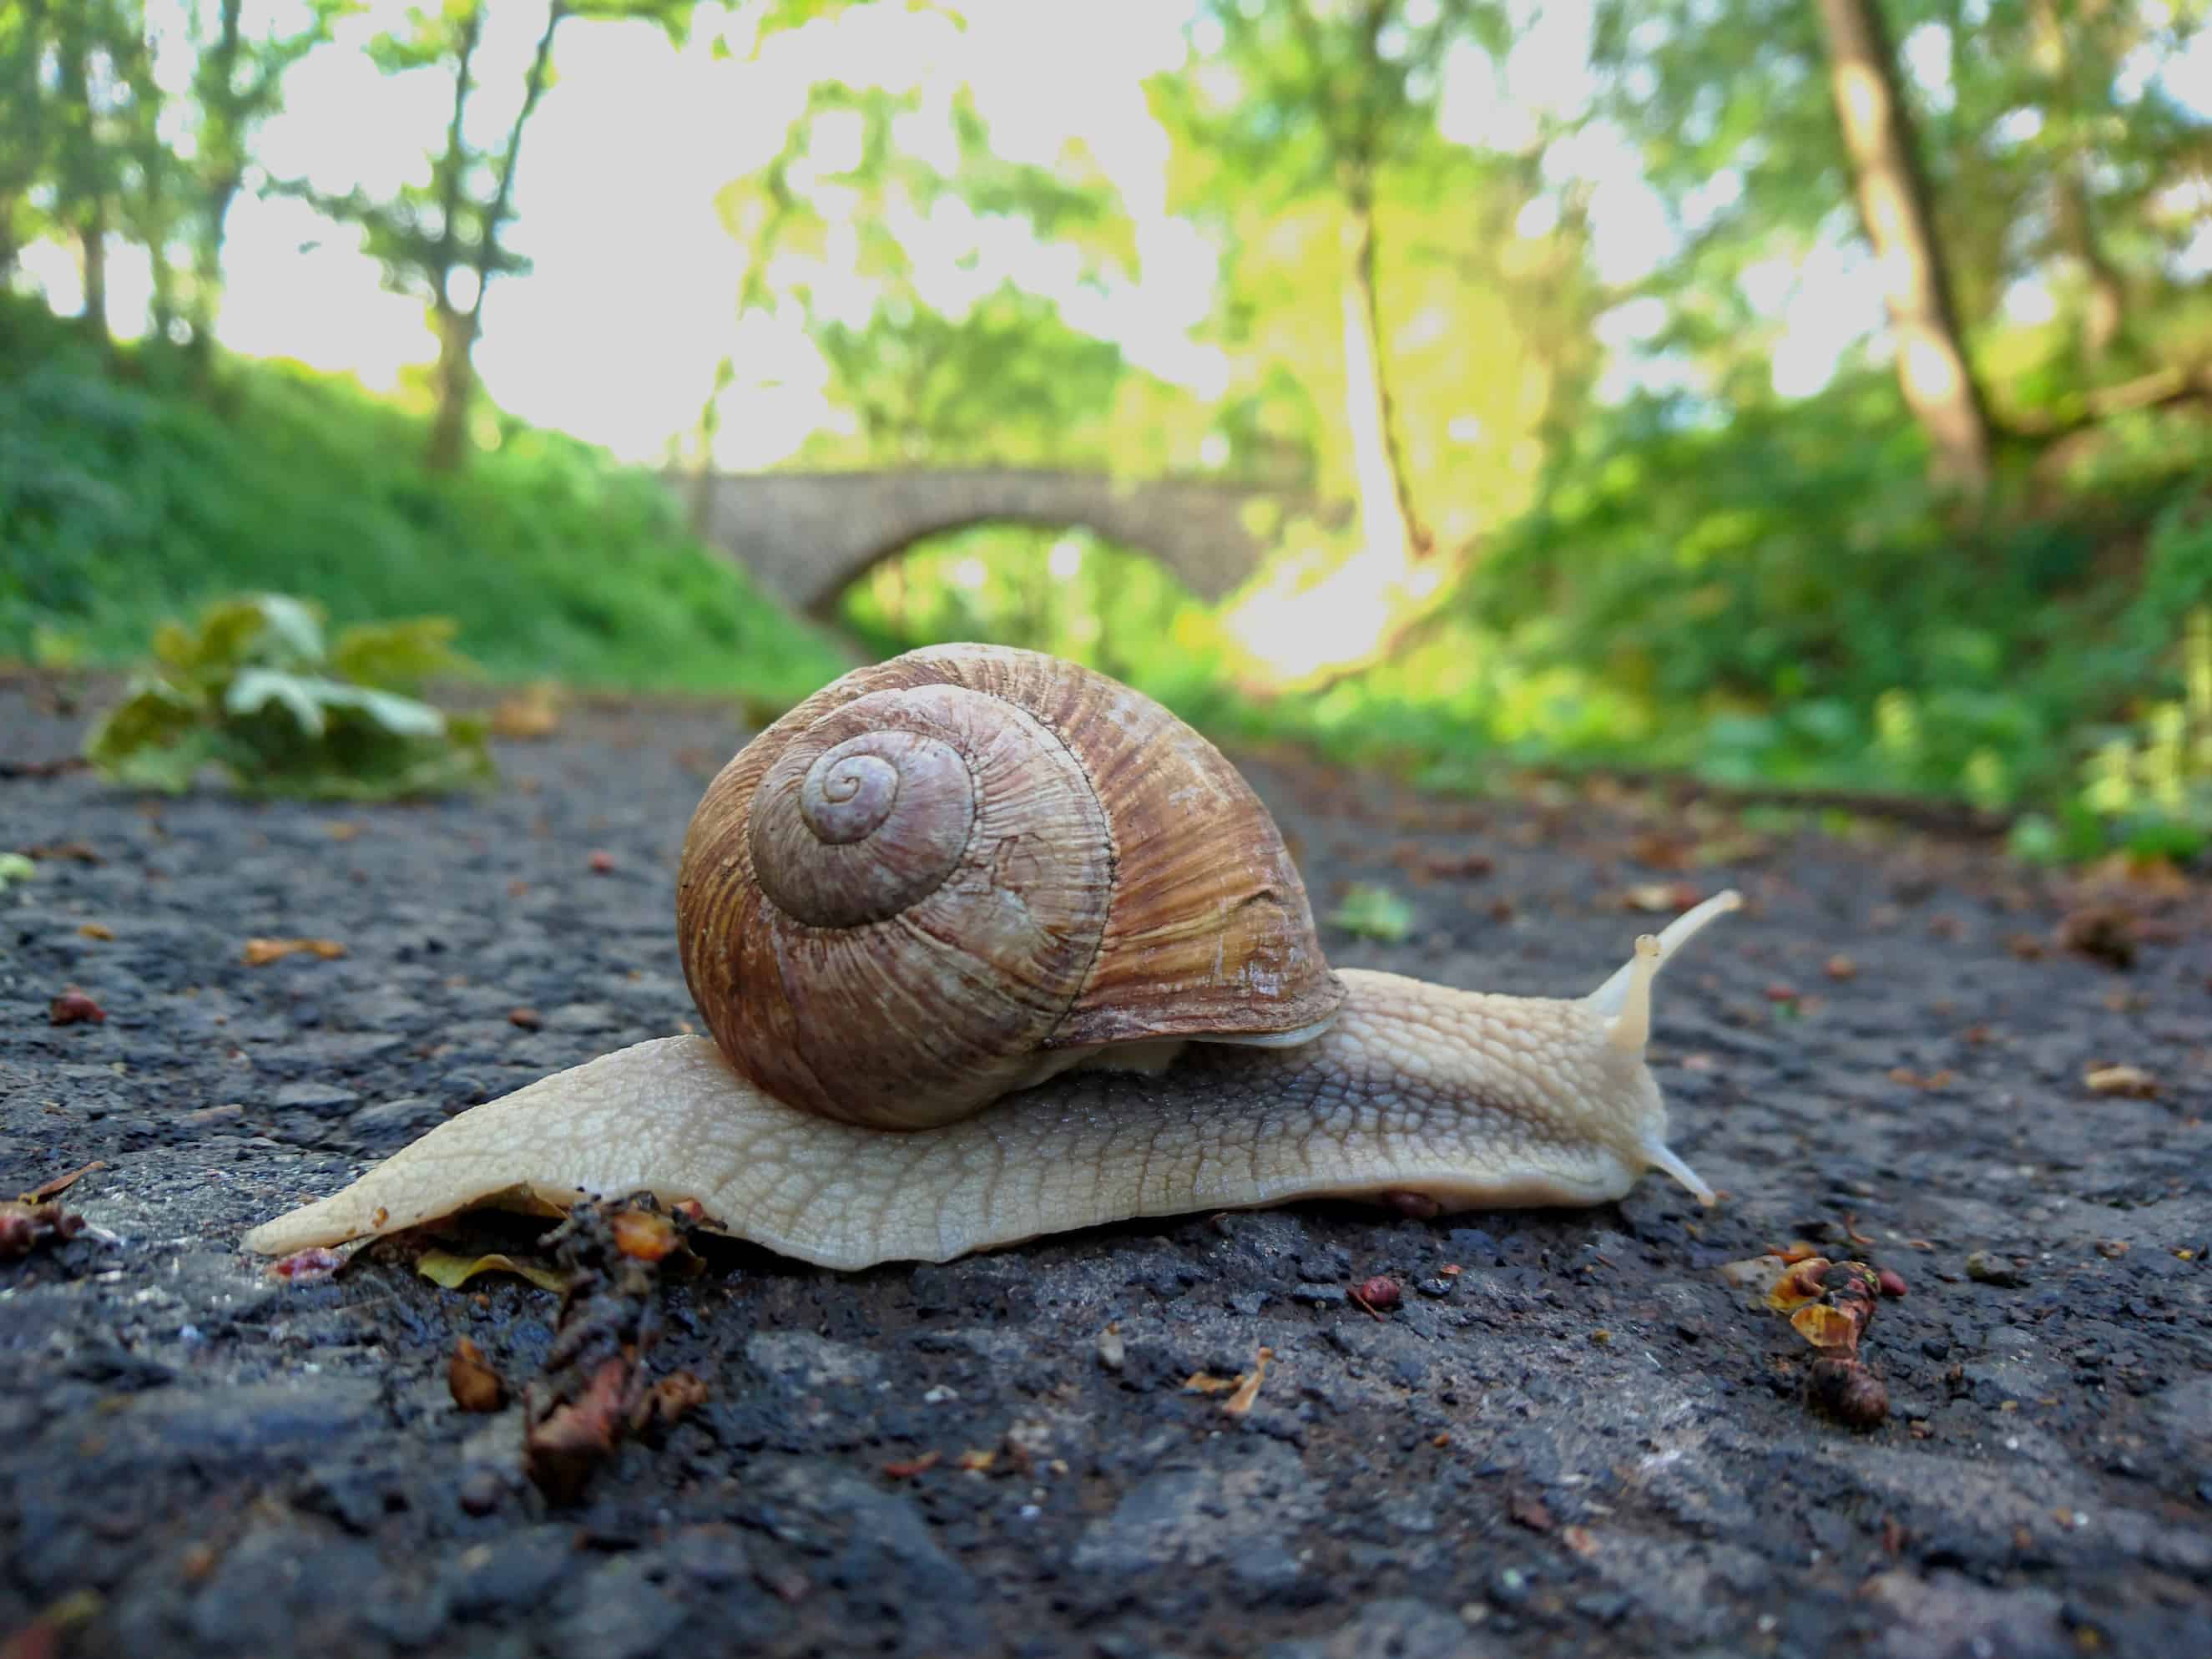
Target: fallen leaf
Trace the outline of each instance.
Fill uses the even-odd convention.
[[[1562,1541],[1576,1553],[1585,1558],[1592,1557],[1597,1553],[1599,1546],[1595,1536],[1588,1528],[1579,1525],[1570,1525],[1563,1529],[1561,1534]]]
[[[103,862],[102,855],[93,847],[80,841],[35,844],[22,848],[21,855],[30,860],[73,861],[89,866],[98,866]]]
[[[1850,1348],[1857,1341],[1861,1323],[1837,1308],[1814,1303],[1798,1308],[1790,1322],[1801,1336],[1815,1348],[1828,1349]]]
[[[261,966],[298,954],[304,954],[326,960],[345,957],[347,951],[344,945],[325,939],[295,938],[291,939],[252,938],[246,943],[243,957],[247,966]]]
[[[1507,1514],[1511,1521],[1530,1530],[1541,1534],[1549,1534],[1556,1525],[1553,1515],[1540,1496],[1533,1491],[1517,1487],[1508,1492]]]
[[[1855,960],[1848,955],[1838,953],[1828,957],[1824,965],[1824,971],[1828,977],[1839,981],[1851,980],[1856,976],[1858,969]]]
[[[880,1467],[883,1474],[895,1479],[908,1479],[924,1473],[934,1467],[942,1460],[943,1452],[933,1449],[913,1459],[884,1463]]]
[[[500,700],[490,714],[489,726],[492,735],[512,740],[533,740],[550,737],[558,730],[561,714],[556,688],[550,683],[538,683]]]
[[[1255,1368],[1241,1378],[1234,1394],[1223,1403],[1222,1409],[1227,1415],[1242,1416],[1249,1413],[1255,1402],[1270,1361],[1273,1357],[1272,1348],[1262,1346],[1257,1350]]]
[[[1231,1392],[1239,1387],[1243,1378],[1237,1376],[1225,1377],[1201,1371],[1192,1374],[1182,1386],[1182,1391],[1210,1395]]]
[[[487,1361],[477,1345],[465,1336],[459,1338],[449,1360],[447,1376],[449,1389],[456,1406],[465,1412],[486,1413],[498,1411],[505,1404],[507,1390],[503,1381]]]
[[[34,1203],[0,1200],[0,1260],[26,1255],[40,1245],[64,1243],[75,1237],[85,1225],[82,1217],[52,1202]]]
[[[2147,1072],[2134,1065],[2121,1064],[2094,1068],[2085,1073],[2084,1082],[2092,1091],[2102,1095],[2116,1095],[2146,1099],[2155,1097],[2158,1091],[2157,1081]]]
[[[709,1394],[705,1382],[690,1370],[679,1370],[659,1380],[647,1393],[632,1419],[632,1427],[641,1429],[655,1420],[664,1426],[672,1425],[706,1401]]]
[[[457,1289],[477,1274],[493,1271],[515,1273],[547,1290],[557,1292],[566,1289],[566,1282],[557,1272],[541,1264],[520,1262],[504,1254],[490,1253],[471,1258],[439,1249],[426,1250],[416,1263],[416,1273],[447,1289]]]
[[[34,1204],[53,1198],[67,1189],[87,1174],[109,1168],[109,1164],[101,1160],[94,1160],[64,1174],[52,1178],[21,1195],[23,1202]]]
[[[1109,1324],[1099,1334],[1096,1341],[1096,1350],[1100,1364],[1109,1370],[1118,1373],[1125,1364],[1126,1348],[1117,1322]]]
[[[956,1466],[964,1471],[988,1472],[997,1462],[997,1454],[994,1451],[971,1449],[962,1452],[956,1460]]]
[[[97,922],[88,922],[80,925],[77,931],[80,935],[87,939],[97,941],[112,941],[115,936],[112,928],[104,924]]]

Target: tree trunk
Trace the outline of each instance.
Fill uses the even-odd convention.
[[[1985,491],[1990,475],[1990,437],[1985,407],[1961,344],[1943,258],[1917,157],[1910,116],[1899,93],[1893,54],[1876,0],[1820,0],[1820,13],[1830,50],[1832,89],[1863,226],[1876,257],[1896,347],[1899,380],[1905,401],[1934,446],[1934,477],[1974,496]]]
[[[1371,174],[1364,166],[1356,172],[1347,187],[1349,253],[1347,279],[1360,330],[1364,333],[1370,384],[1352,394],[1371,401],[1395,514],[1409,556],[1419,559],[1431,550],[1432,539],[1414,507],[1395,404],[1383,350],[1376,276],[1377,254]]]
[[[204,370],[211,356],[215,325],[220,309],[222,284],[222,257],[227,234],[228,215],[243,183],[235,79],[242,48],[242,0],[222,0],[218,36],[204,72],[209,86],[221,86],[223,107],[209,112],[220,118],[225,146],[212,173],[204,180],[205,193],[197,218],[188,319],[191,353]]]
[[[109,342],[106,281],[107,204],[104,194],[95,194],[86,207],[80,233],[82,298],[80,317],[87,331],[103,345]]]
[[[715,442],[720,422],[720,399],[737,378],[733,357],[726,353],[717,361],[712,386],[702,405],[694,432],[693,467],[690,495],[690,522],[693,535],[704,540],[711,523],[717,476],[715,467]]]
[[[433,474],[458,471],[466,453],[468,404],[473,390],[472,353],[476,320],[475,306],[465,312],[453,303],[450,282],[454,270],[464,268],[464,247],[459,223],[465,204],[463,178],[470,159],[465,139],[465,112],[473,88],[472,63],[483,27],[482,7],[475,4],[457,21],[457,60],[447,148],[433,168],[440,198],[441,223],[430,273],[433,292],[432,317],[440,347],[434,380],[434,408],[424,465]]]
[[[80,252],[82,301],[80,315],[85,330],[103,345],[107,343],[106,245],[109,218],[104,170],[90,94],[92,56],[96,49],[88,17],[67,9],[57,41],[56,59],[62,126],[56,206],[60,222],[76,230]]]
[[[2071,57],[2055,0],[2029,0],[2035,64],[2046,85],[2046,121],[2063,123],[2059,157],[2053,171],[2053,217],[2061,248],[2081,267],[2087,289],[2082,320],[2081,345],[2085,359],[2092,365],[2101,362],[2120,331],[2125,317],[2125,291],[2119,275],[2105,257],[2097,233],[2088,182],[2089,159],[2079,140],[2072,98]]]
[[[434,410],[424,465],[434,474],[458,471],[468,450],[467,422],[475,387],[472,362],[475,327],[474,313],[441,304],[434,313],[440,346],[434,376]]]

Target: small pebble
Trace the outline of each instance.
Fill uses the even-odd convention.
[[[480,1516],[489,1514],[498,1508],[502,1496],[502,1483],[497,1472],[489,1467],[479,1467],[470,1471],[462,1481],[459,1494],[459,1503],[463,1510],[471,1516]]]
[[[2021,1288],[2028,1282],[2027,1277],[2008,1259],[1987,1251],[1974,1251],[1966,1257],[1965,1266],[1968,1276],[1976,1281],[2000,1287]]]

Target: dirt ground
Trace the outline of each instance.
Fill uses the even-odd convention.
[[[2082,890],[2006,866],[1988,847],[1887,835],[1846,840],[1621,801],[1444,802],[1278,757],[1249,764],[1327,911],[1353,880],[1392,885],[1418,915],[1401,945],[1324,933],[1332,959],[1485,988],[1578,994],[1614,968],[1657,906],[1734,883],[1750,898],[1662,982],[1654,1054],[1682,1154],[1729,1197],[1710,1212],[1655,1175],[1614,1206],[1422,1219],[1328,1205],[1104,1228],[951,1264],[840,1275],[717,1244],[704,1274],[669,1290],[653,1373],[694,1372],[708,1396],[673,1426],[626,1443],[574,1506],[551,1508],[520,1472],[520,1415],[459,1411],[447,1364],[464,1336],[517,1389],[545,1362],[557,1298],[510,1274],[441,1290],[394,1241],[319,1283],[282,1283],[237,1248],[240,1232],[474,1104],[614,1046],[681,1029],[690,1014],[670,930],[672,868],[693,801],[741,735],[729,714],[693,704],[574,709],[551,741],[503,745],[504,787],[483,799],[378,808],[143,799],[34,763],[73,754],[86,716],[24,680],[0,687],[0,851],[32,851],[37,872],[0,896],[0,1195],[99,1163],[58,1196],[89,1230],[0,1264],[0,1656],[822,1654],[1345,1656],[2212,1654],[2212,945],[2204,885]],[[1721,1267],[1801,1238],[1899,1275],[1864,1342],[1891,1400],[1886,1422],[1856,1431],[1808,1406],[1806,1342]],[[1275,1357],[1243,1415],[1186,1380],[1249,1372],[1261,1346]],[[251,936],[327,937],[346,954],[246,964]],[[532,1223],[471,1218],[457,1241],[532,1255]],[[1373,1314],[1348,1293],[1378,1273],[1403,1285],[1402,1306]],[[72,986],[97,1001],[105,1022],[49,1023]]]

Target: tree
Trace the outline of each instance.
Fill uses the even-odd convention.
[[[1353,469],[1370,546],[1389,544],[1416,558],[1431,551],[1436,541],[1413,489],[1393,356],[1388,348],[1378,276],[1383,257],[1379,204],[1389,171],[1434,147],[1443,60],[1454,45],[1475,40],[1502,49],[1506,28],[1501,12],[1472,0],[1434,0],[1418,5],[1393,0],[1206,0],[1192,25],[1193,63],[1155,83],[1154,106],[1186,154],[1206,157],[1195,196],[1231,237],[1243,210],[1277,212],[1322,204],[1336,225],[1346,428],[1354,441]]]
[[[191,19],[197,56],[191,85],[195,118],[191,164],[194,196],[187,222],[191,276],[185,310],[193,349],[205,365],[223,290],[222,259],[230,211],[246,183],[257,130],[282,108],[283,79],[289,70],[315,47],[330,40],[334,22],[354,9],[354,0],[309,0],[307,17],[296,29],[250,34],[245,28],[245,0],[216,0],[211,15],[205,6],[196,7]]]
[[[477,55],[485,32],[488,0],[440,0],[412,8],[404,28],[378,37],[369,50],[379,68],[389,75],[435,74],[450,81],[449,116],[441,148],[429,161],[428,182],[408,184],[392,199],[378,200],[359,190],[333,197],[297,182],[283,186],[338,219],[361,226],[367,251],[381,264],[388,287],[426,301],[439,348],[433,376],[434,412],[424,464],[433,472],[458,471],[466,456],[468,418],[476,388],[472,355],[494,279],[526,271],[529,264],[502,240],[514,219],[514,191],[526,131],[554,78],[552,55],[556,33],[568,20],[648,20],[679,40],[690,10],[690,0],[550,0],[525,74],[519,103],[501,143],[487,151],[471,143],[466,125],[471,100],[480,89]]]
[[[1069,459],[1072,434],[1112,405],[1124,368],[1118,347],[1067,326],[1051,299],[1024,289],[1002,268],[997,287],[943,309],[924,298],[922,274],[902,231],[956,201],[971,215],[975,232],[964,247],[939,249],[937,256],[978,281],[993,274],[984,244],[993,226],[1018,225],[1038,243],[1075,252],[1079,281],[1095,284],[1135,270],[1133,231],[1117,195],[1078,146],[1048,167],[1001,157],[965,88],[934,102],[926,89],[812,81],[775,154],[720,192],[717,210],[746,259],[736,300],[737,338],[773,317],[800,320],[827,369],[831,402],[850,419],[851,436],[812,446],[848,464],[1005,459],[1012,450],[1035,462]],[[720,361],[694,442],[702,507],[720,397],[740,378],[735,349]],[[902,122],[939,120],[951,141],[951,166],[942,168],[901,136]],[[833,273],[848,306],[856,280],[866,306],[859,320],[825,313],[818,302],[823,280]],[[839,142],[825,147],[824,134],[842,128]]]
[[[1899,89],[1895,58],[1876,0],[1820,0],[1820,16],[1829,45],[1831,88],[1863,225],[1881,269],[1882,290],[1895,339],[1898,373],[1905,400],[1930,439],[1936,477],[1974,495],[1986,489],[1990,474],[1990,435],[1984,400],[1961,342],[1940,237],[1933,219],[1910,115]]]
[[[51,39],[47,0],[0,0],[0,287],[4,287],[36,225],[29,200],[34,187],[50,175],[53,137],[50,94],[41,71]]]

